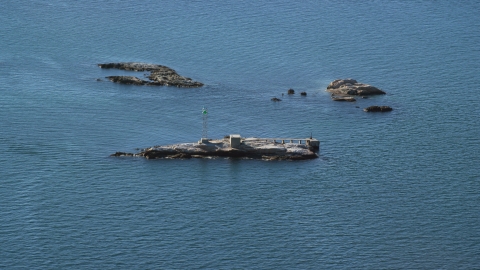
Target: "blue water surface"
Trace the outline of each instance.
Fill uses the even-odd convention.
[[[3,0],[0,18],[0,269],[419,269],[480,269],[480,119],[480,76],[480,3],[476,1],[301,1],[220,1],[86,1],[38,0],[27,3]],[[159,160],[108,157],[116,151],[134,152],[139,148],[162,144],[198,141],[202,134],[202,108],[208,107],[208,137],[219,138],[229,134],[262,137],[314,137],[322,141],[318,160],[291,162],[227,159]],[[132,61],[167,65],[183,75],[205,83],[201,89],[118,85],[108,81],[103,77],[122,73],[142,77],[143,73],[99,69],[97,63]],[[388,95],[344,103],[331,101],[325,86],[337,78],[353,78],[383,89]],[[389,105],[395,110],[387,114],[366,113],[361,110],[371,105]],[[295,89],[296,95],[285,95],[289,88]],[[281,98],[282,102],[270,102],[271,97]]]

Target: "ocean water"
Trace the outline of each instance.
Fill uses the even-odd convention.
[[[39,0],[27,2],[5,0],[0,17],[0,269],[398,269],[480,269],[480,91],[480,3],[476,1],[309,1],[295,2],[229,1],[85,1]],[[197,141],[202,135],[202,106],[209,108],[208,136],[216,139],[233,133],[248,137],[316,137],[322,142],[319,159],[293,162],[225,159],[157,160],[108,157],[111,153],[162,144]],[[132,73],[98,68],[97,63],[131,61],[164,64],[206,85],[196,89],[118,85],[104,80],[104,76]],[[325,87],[336,78],[350,78],[382,88],[388,95],[344,103],[331,101]],[[395,109],[385,114],[365,113],[361,109],[371,105],[389,105]],[[290,87],[298,92],[292,96],[285,95]],[[271,97],[280,97],[282,102],[270,102]]]

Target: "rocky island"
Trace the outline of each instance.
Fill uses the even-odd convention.
[[[356,99],[352,96],[360,96],[365,99],[370,95],[382,95],[386,94],[384,91],[368,84],[360,83],[353,79],[337,79],[330,83],[327,87],[326,91],[331,92],[331,99],[334,101],[339,101],[356,102]],[[363,109],[366,112],[389,112],[393,110],[390,106],[371,106]],[[356,107],[359,108],[359,106]]]
[[[365,96],[370,95],[386,94],[384,91],[368,84],[360,83],[353,79],[337,79],[330,83],[327,87],[326,91],[330,92],[334,95],[338,95],[342,96],[349,95]]]
[[[146,77],[150,80],[143,80],[134,76],[111,76],[105,77],[109,80],[116,83],[136,85],[168,86],[183,87],[189,88],[196,87],[202,87],[204,84],[200,82],[194,81],[190,78],[184,77],[180,75],[174,70],[168,67],[160,65],[132,62],[124,62],[120,63],[112,63],[98,64],[99,68],[110,69],[116,69],[141,72],[146,71],[151,73]]]
[[[243,138],[238,135],[231,135],[221,139],[202,139],[197,143],[185,143],[162,146],[155,146],[141,150],[137,153],[133,153],[117,152],[111,155],[116,157],[123,156],[143,157],[149,159],[158,159],[162,158],[173,159],[177,159],[219,157],[246,158],[270,160],[304,160],[318,158],[317,152],[320,144],[318,140],[311,138],[300,139],[250,138]]]

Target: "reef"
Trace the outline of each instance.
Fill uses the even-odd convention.
[[[129,156],[132,157],[143,157],[147,159],[178,159],[201,158],[223,157],[232,158],[245,158],[269,160],[305,160],[319,158],[316,152],[319,148],[319,141],[315,139],[297,139],[291,140],[251,138],[240,138],[233,148],[232,141],[228,135],[223,139],[203,139],[197,143],[184,143],[161,146],[155,146],[143,149],[136,153],[117,152],[111,155],[115,157]]]
[[[143,80],[134,76],[108,76],[106,78],[113,82],[117,83],[135,85],[169,86],[190,88],[201,87],[205,84],[195,81],[190,78],[179,75],[176,71],[168,67],[160,65],[134,62],[123,62],[121,63],[112,63],[98,64],[99,68],[110,69],[117,69],[121,70],[142,72],[146,71],[151,73],[146,77],[150,80]]]

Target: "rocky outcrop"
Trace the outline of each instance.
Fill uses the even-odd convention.
[[[300,95],[303,96],[307,96],[307,93],[305,92],[301,92]]]
[[[149,159],[178,159],[220,157],[243,158],[248,158],[270,160],[302,160],[318,158],[318,156],[312,148],[306,144],[288,143],[278,143],[274,141],[269,141],[264,139],[250,138],[243,138],[239,146],[234,148],[230,147],[229,138],[215,140],[211,140],[201,143],[186,143],[162,146],[156,146],[144,149],[135,154],[122,152],[117,152],[111,155],[115,157],[129,156],[142,157]]]
[[[294,89],[290,89],[287,91],[287,95],[288,93],[290,95],[295,93]]]
[[[356,95],[360,96],[371,95],[386,94],[384,91],[368,84],[360,83],[353,79],[338,79],[328,84],[327,91],[332,93],[336,95]]]
[[[184,77],[180,75],[174,70],[168,67],[160,65],[143,63],[129,62],[123,63],[114,63],[98,64],[99,68],[111,69],[111,68],[123,70],[140,72],[147,71],[151,74],[147,76],[149,80],[143,80],[133,76],[110,76],[106,78],[113,82],[124,84],[142,85],[163,86],[188,87],[188,88],[197,87],[202,87],[204,84],[200,82],[194,81],[190,78]]]
[[[166,68],[171,70],[171,69],[165,66],[154,64],[143,63],[133,62],[122,62],[118,63],[112,63],[98,64],[99,68],[112,69],[110,68],[131,71],[154,71],[154,70]]]
[[[388,112],[393,110],[391,107],[387,106],[371,106],[369,107],[368,107],[364,109],[362,109],[366,112]]]

